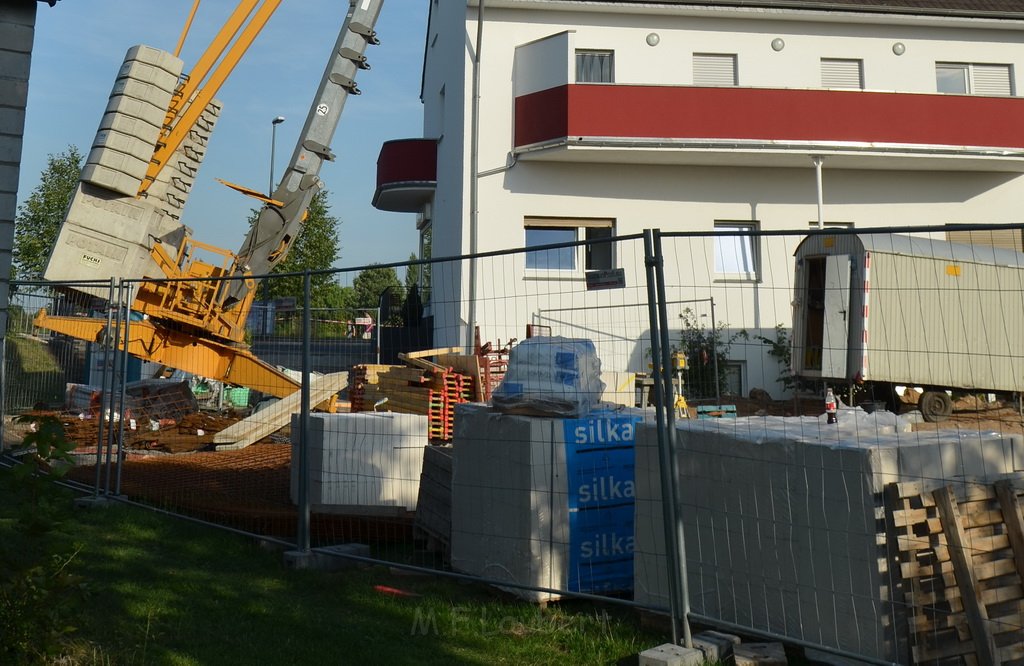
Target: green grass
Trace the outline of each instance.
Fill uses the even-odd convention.
[[[65,664],[170,664],[174,665],[291,664],[596,664],[634,663],[638,652],[664,642],[666,637],[641,631],[636,611],[616,606],[601,607],[577,601],[554,604],[545,609],[500,595],[486,587],[437,577],[400,575],[384,567],[357,567],[334,573],[289,570],[283,565],[282,554],[258,545],[254,540],[117,503],[109,507],[78,510],[68,529],[81,549],[75,561],[76,572],[87,579],[90,593]],[[403,591],[403,596],[382,592],[378,586]]]

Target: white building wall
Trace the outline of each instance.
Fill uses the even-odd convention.
[[[0,4],[0,337],[5,337],[8,323],[9,284],[15,233],[15,222],[26,103],[36,12],[36,2]]]
[[[485,17],[480,98],[478,251],[523,247],[526,216],[614,217],[617,236],[641,233],[645,227],[671,231],[711,231],[716,220],[753,221],[763,230],[802,230],[817,219],[815,173],[809,156],[806,169],[641,165],[519,161],[512,159],[515,94],[548,88],[575,75],[559,56],[579,48],[615,50],[615,83],[685,85],[692,83],[692,53],[736,53],[741,87],[819,88],[821,58],[863,58],[866,89],[935,93],[935,61],[1012,63],[1018,92],[1024,55],[1024,31],[994,28],[1007,22],[901,18],[896,25],[884,25],[880,16],[858,24],[848,14],[839,22],[793,20],[793,13],[770,11],[736,12],[724,19],[707,9],[700,16],[520,10],[487,7]],[[899,225],[1021,222],[1024,178],[1012,173],[830,169],[826,158],[823,183],[825,221],[853,223],[858,228]],[[430,137],[438,123],[444,128],[438,159],[439,180],[434,212],[434,257],[469,252],[472,57],[476,36],[475,7],[456,22],[453,2],[434,6],[439,44],[428,45],[425,132]],[[762,239],[761,281],[740,284],[714,281],[712,240],[697,248],[691,239],[670,244],[665,250],[680,255],[665,266],[669,285],[680,299],[715,297],[717,318],[731,327],[769,335],[776,324],[789,325],[794,250],[799,237]],[[522,253],[506,259],[501,271],[477,280],[475,317],[486,340],[522,337],[524,325],[575,299],[566,293],[583,291],[582,273],[573,281],[534,280],[525,275]],[[606,369],[643,371],[646,364],[640,339],[647,330],[645,312],[633,317],[631,343],[620,341],[600,350]],[[592,296],[607,301],[645,302],[642,251],[621,252],[617,264],[626,270],[628,290],[615,296]],[[556,333],[587,335],[593,314],[576,314],[578,327],[561,320]],[[775,368],[749,367],[744,392],[778,375]],[[536,58],[551,53],[551,65],[532,78],[523,71],[524,58]],[[447,75],[443,114],[436,109],[439,71]],[[542,46],[526,55],[516,48],[534,41]],[[529,295],[503,302],[497,296],[503,288],[506,294]],[[747,355],[758,364],[763,350],[750,347]],[[770,47],[776,36],[786,41],[781,52]],[[654,48],[645,41],[651,31],[661,38]],[[907,47],[903,56],[892,52],[896,41]],[[460,319],[470,317],[464,300]],[[465,282],[458,291],[470,298]],[[462,74],[463,87],[451,85]]]

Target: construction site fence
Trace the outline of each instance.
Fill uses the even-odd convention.
[[[537,604],[572,596],[605,600],[667,618],[672,641],[686,643],[705,626],[874,663],[935,663],[958,656],[984,663],[1024,663],[1024,439],[1020,403],[1024,372],[1024,226],[765,229],[739,222],[700,233],[647,230],[640,234],[306,274],[301,292],[280,296],[270,275],[259,287],[279,296],[255,301],[246,343],[258,359],[297,381],[289,396],[126,354],[140,318],[127,305],[139,282],[110,283],[111,298],[79,299],[76,284],[15,284],[3,368],[4,449],[16,452],[28,424],[11,418],[29,413],[57,415],[78,447],[72,478],[95,496],[113,496],[289,545],[300,555],[348,558],[478,580]],[[107,321],[98,339],[77,340],[34,325],[38,310]],[[383,286],[375,298],[356,303],[353,286],[370,270]],[[828,392],[837,397],[834,414],[825,413]]]

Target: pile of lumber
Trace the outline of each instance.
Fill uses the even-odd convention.
[[[352,373],[349,394],[352,412],[367,411],[390,411],[399,413],[420,414],[428,417],[428,432],[431,440],[451,441],[454,428],[454,405],[481,399],[478,357],[458,355],[456,349],[446,348],[427,350],[398,355],[405,365],[368,364],[355,366]]]

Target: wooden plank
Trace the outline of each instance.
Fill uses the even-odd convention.
[[[220,451],[244,448],[282,428],[290,423],[292,414],[298,412],[301,407],[301,389],[219,432],[214,436],[215,450]],[[310,404],[315,405],[322,403],[347,385],[349,373],[344,371],[311,378],[309,390]]]
[[[399,358],[406,360],[406,357],[412,359],[417,359],[436,356],[444,354],[450,354],[462,352],[462,347],[445,347],[443,348],[439,348],[416,351],[403,354],[399,354]]]
[[[1003,519],[1007,529],[1007,534],[1013,554],[1013,559],[1018,576],[1024,581],[1024,517],[1019,499],[1011,482],[1003,480],[995,483],[994,487],[1003,515]]]
[[[981,598],[981,591],[967,552],[968,545],[957,507],[957,503],[952,486],[947,486],[932,493],[946,532],[950,554],[979,662],[983,664],[999,665],[993,634],[991,634],[987,612]]]
[[[407,366],[395,366],[386,371],[378,373],[378,380],[383,379],[399,379],[407,381],[420,383],[431,379],[429,372],[421,368],[411,368]]]
[[[398,356],[400,360],[402,360],[410,365],[428,370],[443,372],[447,371],[449,369],[445,367],[422,358],[413,358],[404,353],[399,353]]]

